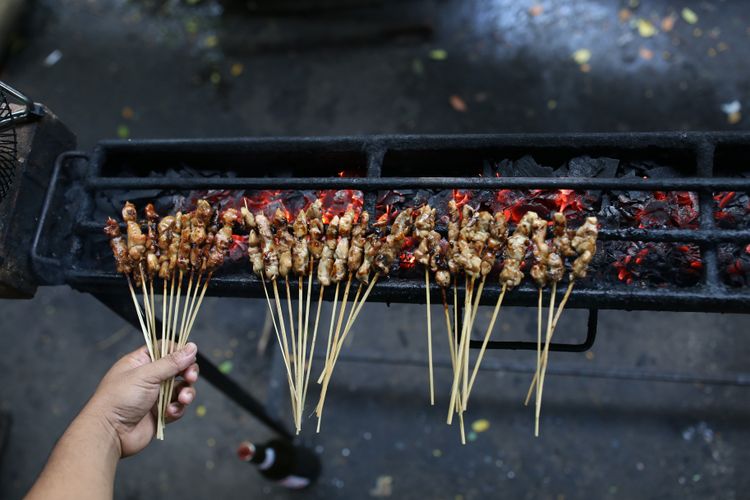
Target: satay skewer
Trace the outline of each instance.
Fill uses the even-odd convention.
[[[588,266],[596,251],[596,242],[598,234],[598,222],[596,217],[588,217],[576,231],[570,245],[578,256],[572,264],[572,270],[569,276],[570,281],[564,297],[554,315],[549,313],[547,339],[542,359],[542,365],[538,382],[536,418],[535,427],[535,436],[538,436],[540,411],[543,390],[549,355],[549,346],[554,330],[572,290],[575,279],[585,278]],[[556,281],[553,287],[552,305],[556,288]],[[552,310],[555,306],[550,306]]]

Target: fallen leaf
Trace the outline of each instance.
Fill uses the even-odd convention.
[[[442,456],[442,451],[439,449],[433,449],[432,453],[433,457],[438,458]]]
[[[213,48],[217,46],[218,44],[218,37],[215,35],[208,35],[204,40],[204,45],[208,48]]]
[[[243,73],[244,69],[244,68],[243,64],[239,63],[235,63],[231,66],[230,70],[230,74],[234,77],[238,77]]]
[[[655,35],[657,31],[656,27],[649,21],[642,18],[639,18],[637,22],[637,28],[640,36],[645,38],[649,38]]]
[[[390,497],[392,494],[392,486],[393,480],[391,476],[386,475],[382,475],[377,477],[375,487],[369,491],[370,496],[382,498],[383,497]]]
[[[130,134],[129,127],[126,125],[119,125],[117,128],[117,136],[121,139],[125,139],[129,138]]]
[[[434,60],[441,61],[446,59],[447,57],[447,53],[445,50],[441,49],[434,49],[429,52],[429,57]]]
[[[467,112],[467,106],[465,102],[462,98],[457,95],[451,95],[449,101],[451,106],[455,111],[460,112]]]
[[[694,11],[687,7],[682,9],[681,14],[682,17],[684,21],[690,24],[696,24],[698,21],[698,16]]]
[[[580,65],[585,64],[589,62],[592,54],[590,50],[585,48],[583,48],[575,51],[572,55],[575,62]]]
[[[206,407],[203,405],[198,405],[196,408],[195,412],[197,416],[202,418],[203,417],[206,415]]]
[[[654,55],[653,51],[647,48],[643,47],[642,46],[639,50],[639,55],[642,59],[647,60],[652,60]]]
[[[479,433],[487,431],[490,427],[490,422],[486,419],[478,419],[472,423],[472,430],[477,433]]]
[[[621,23],[622,22],[626,22],[630,19],[632,15],[631,11],[626,8],[622,8],[618,13],[618,17]]]
[[[556,100],[552,99],[551,99],[547,101],[547,106],[549,110],[554,110],[556,109],[558,104]]]
[[[536,17],[542,14],[544,10],[543,6],[539,4],[536,4],[531,7],[530,7],[528,11],[529,13],[532,17]]]
[[[227,374],[231,372],[233,368],[233,363],[228,360],[224,360],[218,367],[219,371],[222,373]]]
[[[583,64],[579,66],[580,71],[584,73],[589,73],[591,70],[591,66],[588,64]]]
[[[221,81],[221,74],[215,71],[210,74],[210,79],[209,77],[210,82],[214,85],[218,85]]]
[[[674,25],[676,21],[676,17],[673,15],[669,15],[663,19],[661,23],[661,27],[662,31],[667,32],[671,32],[674,27]]]
[[[742,116],[740,112],[735,112],[737,113],[732,113],[727,116],[728,122],[728,123],[733,125],[736,124],[740,122],[742,118]]]
[[[131,107],[127,106],[124,106],[121,111],[121,115],[124,119],[128,120],[132,120],[134,117],[134,111]]]

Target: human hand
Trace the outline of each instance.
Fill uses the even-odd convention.
[[[155,434],[157,414],[156,406],[161,382],[178,375],[183,379],[175,384],[167,412],[167,422],[178,420],[184,413],[185,408],[195,399],[195,390],[192,385],[197,381],[199,370],[196,360],[197,348],[194,343],[188,343],[185,347],[161,359],[151,362],[145,346],[126,355],[116,362],[103,378],[91,399],[82,413],[100,420],[110,431],[122,458],[138,453],[148,445]]]

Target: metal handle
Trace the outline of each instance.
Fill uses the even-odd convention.
[[[43,255],[39,251],[39,246],[46,224],[48,214],[53,199],[61,168],[69,160],[73,158],[89,158],[89,154],[79,151],[70,151],[60,154],[56,159],[47,189],[38,224],[37,225],[30,253],[33,268],[38,277],[47,276],[46,281],[49,281],[49,273],[53,274],[60,271],[62,267],[60,259]]]
[[[0,81],[0,91],[12,96],[19,100],[24,104],[25,108],[21,110],[12,113],[8,116],[0,120],[0,129],[4,128],[13,124],[38,118],[44,116],[45,112],[42,105],[33,101],[33,100],[11,86],[4,82]]]
[[[587,335],[585,340],[581,343],[577,344],[555,343],[550,343],[549,351],[572,352],[584,352],[589,350],[594,344],[597,332],[598,322],[598,309],[589,309],[587,325]],[[515,341],[491,341],[487,343],[486,349],[532,350],[536,350],[537,346],[536,342]],[[483,342],[479,340],[472,340],[470,343],[470,348],[481,348]]]

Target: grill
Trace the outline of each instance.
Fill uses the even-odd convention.
[[[408,206],[429,197],[472,196],[479,202],[498,201],[501,192],[541,198],[552,192],[584,196],[589,202],[580,215],[597,214],[602,222],[599,248],[589,278],[577,284],[568,306],[589,310],[585,341],[573,344],[551,344],[550,351],[585,351],[595,340],[599,309],[750,312],[750,163],[750,133],[650,133],[638,134],[431,136],[402,136],[186,140],[104,141],[90,154],[70,150],[57,158],[31,249],[32,262],[40,284],[67,284],[80,291],[91,293],[122,316],[137,324],[121,276],[115,273],[111,253],[102,232],[103,217],[116,214],[125,199],[138,203],[155,200],[158,212],[165,213],[203,196],[227,204],[269,189],[294,204],[294,193],[340,190],[355,190],[364,208],[374,215],[398,205]],[[613,224],[605,215],[620,212],[624,200],[638,196],[661,201],[655,205],[668,212],[672,194],[685,201],[690,217],[686,223],[644,224]],[[215,273],[207,294],[215,296],[264,297],[261,285],[241,251],[240,258]],[[402,269],[377,283],[370,296],[371,301],[417,303],[426,301],[422,275]],[[260,404],[203,358],[201,371],[209,381],[282,435],[290,436],[284,427],[268,415]],[[648,175],[617,174],[595,176],[572,172],[577,157],[594,164],[601,159],[646,168]],[[506,294],[505,305],[536,307],[537,289],[527,283]],[[657,256],[645,262],[640,277],[634,275],[620,249],[637,248],[636,262],[647,247]],[[496,349],[537,349],[533,342],[499,341],[487,346]],[[494,304],[500,291],[496,280],[488,280],[481,304]],[[659,279],[644,278],[652,266],[662,266],[668,274]],[[659,249],[688,248],[691,260],[685,260],[675,251],[662,255]],[[686,277],[669,268],[690,263]],[[440,288],[431,288],[432,303],[442,301]],[[667,255],[678,255],[678,260],[658,261]],[[723,217],[731,207],[732,222]],[[540,169],[538,164],[565,168]],[[509,161],[517,167],[508,174]]]
[[[32,254],[40,275],[49,284],[67,283],[79,290],[94,293],[122,283],[101,243],[102,217],[95,217],[103,195],[121,193],[116,199],[133,199],[209,190],[209,196],[217,190],[322,190],[351,189],[363,192],[364,207],[375,214],[378,196],[387,191],[422,190],[543,190],[671,192],[691,192],[698,197],[699,221],[691,228],[601,228],[600,240],[646,243],[677,242],[699,246],[701,269],[699,278],[689,286],[643,285],[605,286],[592,278],[578,287],[568,303],[571,307],[601,309],[629,309],[722,312],[744,312],[750,304],[748,288],[727,286],[719,269],[718,249],[723,243],[750,244],[750,228],[721,228],[715,224],[715,192],[750,192],[749,166],[741,160],[750,148],[749,134],[617,134],[554,136],[457,136],[341,138],[120,141],[102,142],[91,156],[72,152],[58,158]],[[481,177],[488,164],[521,154],[561,159],[585,155],[629,159],[677,158],[675,170],[681,176],[664,178]],[[261,286],[246,264],[216,275],[209,290],[209,295],[262,297]],[[376,301],[419,303],[425,301],[421,281],[398,275],[377,285],[370,298]],[[508,305],[535,306],[536,289],[528,283],[511,292],[505,300]],[[63,243],[71,248],[58,248],[54,242],[43,242],[53,218],[56,224],[70,223],[69,232],[60,227],[55,231],[74,236]],[[488,282],[482,303],[492,303],[499,292],[499,285]],[[338,177],[341,168],[355,176]],[[606,199],[595,210],[606,211]],[[80,194],[71,206],[71,192]],[[432,292],[437,301],[440,293],[437,287]],[[449,174],[437,178],[436,171]],[[175,173],[179,168],[190,176]]]

